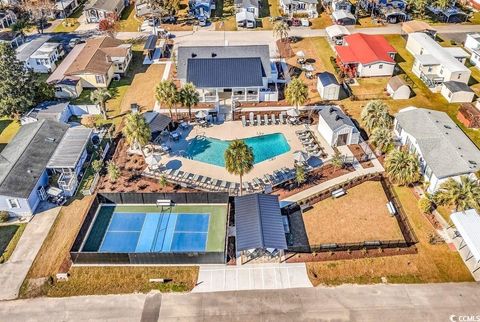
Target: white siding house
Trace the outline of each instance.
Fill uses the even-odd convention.
[[[480,152],[476,146],[452,120],[446,113],[437,111],[413,107],[409,107],[399,111],[395,116],[394,125],[394,133],[398,138],[402,145],[406,146],[410,152],[414,153],[418,156],[424,181],[428,183],[427,192],[432,193],[439,189],[441,184],[451,178],[459,180],[461,176],[468,176],[472,178],[476,178],[475,173],[480,170]]]
[[[467,84],[459,82],[453,81],[449,81],[442,84],[441,93],[444,98],[450,103],[468,103],[473,101],[475,94],[474,92]]]
[[[304,15],[308,15],[309,18],[314,18],[318,17],[318,13],[317,8],[318,0],[280,0],[280,6],[287,15],[293,15],[297,14]]]
[[[464,64],[469,55],[462,49],[458,47],[443,47],[434,40],[428,35],[424,33],[413,33],[408,36],[406,48],[415,58],[412,70],[429,88],[432,92],[440,92],[442,83],[448,81],[454,81],[467,84],[470,78],[471,72]]]
[[[466,40],[465,43],[465,48],[470,51],[471,55],[470,58],[470,62],[478,68],[480,68],[480,33],[475,33],[471,34],[467,34]]]
[[[54,71],[57,67],[57,61],[62,57],[64,53],[62,47],[60,43],[49,43],[45,43],[39,48],[28,58],[26,62],[26,66],[34,72],[39,73],[50,73]]]
[[[358,144],[360,139],[360,133],[351,119],[337,106],[324,106],[319,111],[319,117],[318,132],[322,135],[329,145],[333,147],[354,144]]]

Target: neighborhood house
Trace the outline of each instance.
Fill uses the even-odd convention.
[[[467,34],[467,36],[465,42],[465,48],[471,52],[470,61],[470,62],[478,68],[480,68],[480,34],[478,33],[475,33],[471,34]]]
[[[78,176],[87,156],[86,146],[90,139],[92,130],[84,127],[75,127],[71,129],[69,125],[50,120],[45,119],[24,125],[0,154],[0,210],[5,211],[17,216],[29,216],[33,214],[40,202],[48,198],[47,190],[50,184],[57,185],[66,196],[72,196],[78,185]],[[49,178],[55,173],[56,182],[49,183]]]
[[[395,60],[396,51],[382,35],[370,35],[358,33],[356,34],[348,35],[344,37],[344,44],[341,46],[335,46],[335,50],[337,54],[337,63],[344,74],[350,77],[362,77],[385,76],[391,76],[395,68]]]
[[[128,4],[129,0],[93,0],[85,5],[84,12],[85,16],[88,23],[98,23],[100,20],[108,18],[114,19],[118,19],[124,9]]]
[[[57,98],[74,98],[79,96],[83,88],[107,88],[112,80],[119,77],[126,72],[132,58],[131,44],[127,44],[108,36],[89,39],[86,43],[78,44],[67,56],[47,80],[48,83],[55,85],[55,93]]]
[[[454,81],[468,84],[471,72],[464,64],[469,55],[462,49],[458,47],[443,47],[434,40],[428,35],[424,33],[411,33],[408,37],[406,48],[415,58],[412,70],[429,88],[432,92],[440,92],[443,82]]]
[[[229,98],[240,101],[278,101],[278,94],[276,86],[278,80],[277,63],[270,61],[269,49],[268,45],[252,45],[250,46],[214,46],[178,47],[177,73],[181,83],[184,84],[189,82],[195,85],[200,94],[200,101],[205,102],[217,102],[221,99]]]
[[[401,110],[395,115],[394,126],[394,133],[398,138],[402,145],[406,146],[410,152],[414,153],[418,156],[424,181],[428,183],[428,192],[433,193],[439,188],[441,184],[451,178],[459,180],[460,176],[468,176],[473,179],[476,178],[475,173],[480,170],[480,152],[476,146],[452,120],[446,113],[437,111],[413,107],[409,107]]]
[[[280,0],[280,6],[284,12],[288,15],[294,15],[298,14],[301,15],[305,14],[310,18],[314,18],[318,17],[318,13],[317,8],[318,0]]]

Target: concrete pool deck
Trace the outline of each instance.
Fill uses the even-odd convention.
[[[283,167],[294,168],[294,160],[293,155],[295,151],[304,149],[295,132],[299,130],[305,129],[305,125],[282,125],[242,126],[241,121],[232,121],[219,124],[215,124],[207,128],[203,128],[196,125],[186,130],[178,130],[182,134],[182,138],[176,142],[167,139],[166,144],[172,149],[170,154],[163,156],[161,162],[167,169],[176,169],[221,180],[225,180],[233,182],[239,182],[239,177],[228,173],[225,168],[194,160],[185,157],[189,142],[191,140],[198,136],[204,136],[217,139],[224,140],[244,139],[250,137],[276,133],[282,133],[290,146],[290,151],[265,161],[255,164],[251,172],[245,175],[243,181],[250,181],[256,177],[262,178],[266,174],[272,174],[274,170],[278,170]],[[328,157],[311,161],[320,163],[331,157],[334,153],[333,149],[329,146],[319,133],[315,125],[308,128],[315,134],[317,140]],[[223,154],[217,157],[223,158]]]

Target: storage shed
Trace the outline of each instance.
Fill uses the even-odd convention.
[[[406,99],[410,98],[411,92],[411,90],[407,83],[406,83],[404,79],[399,76],[393,76],[389,81],[387,85],[387,91],[390,96],[395,100],[400,99]]]
[[[443,83],[441,90],[441,93],[449,103],[465,103],[472,102],[474,98],[475,94],[473,90],[466,84],[461,82],[452,81],[448,81]]]
[[[338,100],[340,95],[340,85],[334,75],[328,72],[323,72],[318,74],[317,81],[317,89],[320,95],[323,100]]]
[[[351,119],[337,106],[325,106],[319,110],[319,118],[318,131],[332,147],[359,143],[360,135],[359,131]]]

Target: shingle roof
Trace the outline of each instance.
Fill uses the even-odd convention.
[[[28,198],[40,177],[45,170],[49,160],[69,127],[68,125],[49,120],[42,120],[40,121],[23,125],[15,136],[0,154],[0,195],[22,198]]]
[[[197,88],[238,87],[259,87],[263,86],[263,81],[262,77],[265,76],[260,58],[203,58],[201,59],[189,59],[187,66],[187,82],[192,82]]]
[[[453,93],[460,92],[475,92],[466,84],[461,82],[453,81],[447,81],[443,83],[447,89]]]
[[[253,7],[258,8],[259,8],[259,0],[235,0],[234,2],[236,6],[243,8]]]
[[[320,117],[324,120],[332,131],[334,131],[344,126],[352,127],[354,130],[359,131],[356,127],[351,118],[344,114],[344,113],[339,107],[331,105],[333,106],[326,106],[320,109],[318,113]]]
[[[163,130],[170,124],[172,120],[170,117],[164,114],[157,112],[146,112],[145,114],[144,112],[144,117],[149,126],[152,133],[164,131]]]
[[[117,7],[119,3],[125,1],[123,0],[92,0],[86,5],[85,9],[93,8],[96,9],[103,10],[109,12],[114,12],[115,8],[117,8]]]
[[[321,83],[323,87],[333,84],[334,85],[339,85],[338,81],[337,80],[333,74],[329,72],[323,72],[319,74],[318,75],[318,79],[320,83]]]
[[[401,87],[404,86],[408,86],[404,79],[398,75],[391,78],[390,79],[388,83],[388,86],[394,91],[395,91]]]
[[[74,127],[68,129],[62,139],[54,153],[50,159],[47,166],[49,168],[75,168],[82,155],[82,154],[88,143],[92,133],[92,129],[87,128],[82,126]]]
[[[335,46],[335,49],[340,59],[344,63],[353,63],[370,64],[378,62],[382,62],[395,64],[395,61],[391,58],[389,54],[398,52],[388,42],[383,35],[370,35],[359,33],[355,34],[344,36],[344,43],[347,45],[339,46]]]
[[[42,35],[41,35],[30,41],[23,44],[16,49],[16,56],[18,60],[24,62],[38,49],[51,38],[50,36]]]
[[[465,134],[452,120],[446,113],[420,108],[414,108],[410,107],[402,110],[395,116],[402,129],[415,138],[424,159],[433,172],[438,178],[442,178],[475,172],[480,170],[480,151]]]
[[[105,74],[109,69],[112,64],[110,57],[121,54],[122,52],[126,54],[126,48],[118,47],[124,43],[119,40],[106,36],[90,39],[86,42],[81,50],[77,55],[75,60],[73,60],[64,73],[66,75],[74,75],[88,72],[92,73]]]
[[[245,46],[197,46],[189,47],[191,46],[179,47],[178,49],[177,70],[178,78],[182,80],[187,80],[187,65],[189,60],[204,58],[212,58],[212,54],[217,58],[261,58],[262,66],[267,77],[270,77],[271,73],[270,58],[270,54],[268,45],[249,45]]]
[[[43,102],[26,114],[27,117],[31,117],[38,120],[47,119],[51,120],[58,121],[59,117],[69,106],[69,102],[56,102],[51,101],[47,102]]]
[[[286,241],[281,212],[277,195],[256,194],[252,194],[238,197],[235,197],[235,213],[236,235],[236,247],[237,251],[261,248],[287,249]]]

